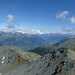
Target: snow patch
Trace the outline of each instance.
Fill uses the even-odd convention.
[[[3,61],[5,59],[5,55],[2,59]]]
[[[0,73],[0,75],[2,75],[2,73]]]
[[[2,61],[2,65],[4,62],[5,61]]]

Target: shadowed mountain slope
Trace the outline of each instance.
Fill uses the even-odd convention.
[[[66,42],[59,45],[59,47],[65,47],[66,48],[75,50],[75,38],[71,39],[67,41]]]
[[[45,41],[45,40],[40,37],[36,35],[29,34],[25,34],[14,32],[0,32],[0,46],[4,46],[9,45],[16,46],[23,49],[28,50],[34,49],[34,48],[42,46],[48,45],[49,43]]]
[[[30,50],[30,52],[34,52],[41,55],[44,55],[52,51],[53,50],[59,49],[62,48],[70,49],[75,50],[75,38],[71,39],[70,39],[63,43],[58,43],[51,45],[43,47],[39,47],[32,50]]]

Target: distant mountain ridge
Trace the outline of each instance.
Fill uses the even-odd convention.
[[[23,49],[28,50],[33,49],[40,46],[48,45],[49,43],[45,41],[45,40],[38,36],[34,35],[26,34],[18,33],[4,32],[0,32],[0,46],[1,46],[5,45],[3,46],[7,45],[11,45],[19,47]]]

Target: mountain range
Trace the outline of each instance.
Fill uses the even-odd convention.
[[[0,31],[0,46],[11,45],[19,47],[23,49],[28,50],[33,49],[40,46],[48,45],[50,43],[47,42],[39,36],[30,34],[26,34],[15,32],[13,32],[9,31],[11,32]]]
[[[70,39],[70,38],[74,38],[75,36],[70,34],[66,34],[54,33],[45,33],[38,30],[27,30],[23,29],[19,28],[21,29],[13,28],[8,29],[10,28],[1,28],[0,31],[0,46],[4,46],[9,45],[16,46],[25,50],[30,50],[34,49],[38,47],[45,46],[56,43],[60,42],[61,43],[66,41]]]

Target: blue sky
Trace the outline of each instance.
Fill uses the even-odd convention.
[[[53,31],[58,32],[60,31],[67,32],[65,31],[69,32],[73,32],[75,29],[74,30],[75,26],[75,0],[0,0],[0,27],[4,27],[8,25],[15,25],[16,27],[28,29],[35,29],[43,31],[47,31],[51,32]]]

